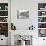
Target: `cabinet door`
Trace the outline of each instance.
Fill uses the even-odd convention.
[[[46,46],[46,38],[42,37],[38,38],[38,46]]]

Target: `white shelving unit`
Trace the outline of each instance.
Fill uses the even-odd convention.
[[[40,35],[39,36],[41,37],[46,37],[46,35],[45,34],[46,33],[46,3],[40,3],[38,4],[38,31]],[[41,33],[41,31],[45,31],[45,33],[43,34]],[[42,8],[41,10],[40,8]],[[43,35],[43,36],[42,36]]]
[[[2,30],[5,30],[3,29],[3,26],[6,28],[7,27],[7,33],[8,33],[8,3],[0,3],[0,27]],[[3,25],[1,26],[1,25]],[[7,37],[9,37],[7,36]],[[7,25],[7,26],[6,25]],[[8,34],[7,34],[8,35]]]
[[[0,3],[0,27],[1,29],[0,29],[1,31],[0,31],[0,35],[1,37],[0,37],[0,45],[8,45],[8,24],[10,23],[8,21],[9,20],[9,16],[8,15],[10,15],[8,14],[8,2],[4,3],[4,2]],[[4,30],[3,27],[5,27]],[[0,1],[1,2],[1,0]],[[5,6],[6,6],[6,7]],[[5,9],[6,8],[6,9]],[[7,13],[6,12],[7,12]],[[2,26],[1,26],[2,25]],[[7,25],[7,26],[6,25]],[[4,33],[5,32],[5,33]]]

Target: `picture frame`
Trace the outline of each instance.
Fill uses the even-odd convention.
[[[29,19],[29,10],[17,10],[17,19]]]

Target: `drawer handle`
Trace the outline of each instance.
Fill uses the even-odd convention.
[[[3,40],[2,38],[1,40]]]
[[[44,38],[43,40],[45,40]]]

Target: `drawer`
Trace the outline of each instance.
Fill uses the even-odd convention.
[[[0,45],[7,45],[8,43],[8,39],[6,38],[2,38],[1,36],[0,41]]]

